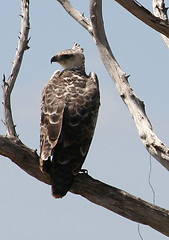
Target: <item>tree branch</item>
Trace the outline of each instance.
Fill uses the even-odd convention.
[[[154,29],[162,34],[163,34],[167,37],[169,37],[169,23],[164,19],[162,19],[157,16],[155,16],[149,11],[141,5],[138,1],[134,0],[114,0],[117,2],[127,10],[143,22],[147,25]]]
[[[153,0],[153,7],[154,15],[167,22],[168,22],[167,9],[165,6],[164,0]],[[166,36],[162,34],[163,35],[161,35],[164,41],[168,48],[169,48],[169,37],[166,37]]]
[[[144,103],[141,101],[139,99],[131,88],[128,81],[128,76],[123,72],[118,63],[113,55],[109,45],[105,34],[103,21],[102,16],[102,2],[99,0],[91,1],[91,19],[93,27],[94,37],[96,41],[96,44],[100,53],[101,58],[106,68],[113,80],[119,92],[121,97],[127,106],[134,120],[139,133],[141,139],[144,145],[151,155],[156,159],[169,171],[169,149],[155,134],[152,127],[150,122],[146,115]]]
[[[12,137],[17,137],[16,130],[15,132],[15,127],[12,116],[11,103],[10,97],[17,77],[19,72],[22,61],[23,55],[25,50],[29,49],[28,44],[29,40],[28,39],[28,35],[30,27],[29,20],[29,0],[22,0],[21,2],[22,12],[21,19],[22,17],[21,24],[21,33],[19,37],[18,46],[15,57],[10,75],[6,83],[5,79],[5,75],[3,78],[3,88],[4,98],[3,102],[4,106],[4,112],[5,120],[4,122],[6,126],[7,130],[7,136]]]
[[[18,138],[9,138],[6,136],[4,136],[0,135],[0,155],[1,155],[8,158],[26,172],[30,175],[45,183],[50,184],[50,178],[41,172],[40,168],[39,167],[39,157],[36,152],[36,151],[33,150],[24,145]]]
[[[126,192],[120,189],[110,186],[99,181],[94,179],[86,174],[79,174],[76,178],[71,190],[74,193],[79,194],[86,198],[90,201],[96,204],[104,207],[109,210],[114,212],[133,221],[147,225],[164,234],[169,237],[169,211],[149,203]]]
[[[120,189],[115,188],[94,179],[87,174],[79,174],[76,178],[74,183],[70,191],[75,194],[78,194],[84,197],[90,201],[107,209],[116,213],[133,221],[148,225],[158,231],[169,237],[169,211],[149,203],[126,192]],[[16,164],[30,175],[47,184],[51,184],[51,180],[49,176],[41,172],[39,166],[39,157],[36,152],[30,149],[18,140],[14,141],[4,136],[0,136],[0,154],[12,160]]]
[[[86,174],[79,174],[76,178],[74,183],[71,188],[71,192],[81,195],[94,203],[104,207],[131,220],[148,225],[169,237],[169,211],[148,203],[139,198],[135,197],[124,191],[110,186],[92,178]],[[152,127],[146,116],[144,105],[135,95],[129,85],[126,74],[122,71],[115,59],[108,44],[105,34],[103,25],[101,0],[93,0],[91,3],[91,18],[93,27],[88,30],[91,35],[91,29],[95,40],[102,57],[104,63],[119,90],[121,97],[128,106],[136,122],[139,132],[142,126],[144,131],[140,133],[142,140],[145,139],[150,138],[148,144],[152,141],[153,134]],[[10,159],[21,168],[32,176],[45,183],[50,184],[51,182],[50,177],[41,172],[39,168],[39,157],[36,152],[24,145],[16,136],[16,131],[15,133],[13,122],[6,121],[7,127],[7,136],[0,136],[0,154]],[[16,53],[15,64],[17,70],[13,70],[7,83],[4,81],[4,88],[7,88],[6,92],[8,92],[10,101],[10,95],[14,85],[19,69],[23,55],[24,50],[26,50],[28,41],[26,37],[25,39],[26,43],[25,48],[21,48],[23,51],[19,51],[19,44],[18,51],[22,54]],[[162,143],[158,146],[153,141],[148,148],[156,148],[158,155],[162,152],[161,148],[166,146]],[[29,8],[29,4],[28,0],[22,0],[22,3],[26,3],[25,8]],[[12,118],[12,113],[5,113],[8,115]],[[74,12],[79,15],[83,17],[79,12]],[[9,107],[6,103],[3,107]],[[28,28],[29,32],[29,25],[25,24]],[[12,74],[17,75],[14,78]],[[67,0],[59,2],[67,2]],[[76,15],[76,19],[80,19]],[[24,46],[22,41],[21,46]],[[143,123],[138,124],[139,121]]]

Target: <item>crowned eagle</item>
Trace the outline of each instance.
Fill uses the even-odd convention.
[[[52,184],[52,193],[54,197],[59,198],[63,197],[69,190],[73,182],[75,177],[81,169],[89,149],[95,129],[100,101],[98,80],[96,74],[92,71],[88,76],[85,71],[85,59],[83,50],[76,42],[72,48],[61,52],[52,57],[51,62],[57,62],[63,67],[62,71],[56,71],[52,76],[48,83],[43,90],[41,101],[41,113],[40,136],[40,169],[51,176]]]

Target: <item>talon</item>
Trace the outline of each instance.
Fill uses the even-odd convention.
[[[88,174],[88,170],[86,169],[81,169],[79,172],[79,173]]]

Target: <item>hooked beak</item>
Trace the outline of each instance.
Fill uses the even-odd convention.
[[[52,57],[50,61],[52,65],[52,62],[57,62],[58,60],[58,56],[56,55]]]

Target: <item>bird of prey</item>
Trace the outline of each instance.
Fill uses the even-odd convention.
[[[88,76],[85,72],[85,59],[83,50],[76,42],[71,49],[60,52],[51,59],[51,63],[56,62],[60,64],[64,69],[60,72],[59,70],[54,73],[43,91],[41,101],[41,114],[40,137],[40,167],[42,171],[47,173],[51,176],[52,184],[52,193],[55,198],[60,198],[66,195],[73,183],[75,177],[80,171],[89,149],[92,139],[97,119],[98,111],[100,103],[100,98],[98,80],[96,74],[92,71]]]

